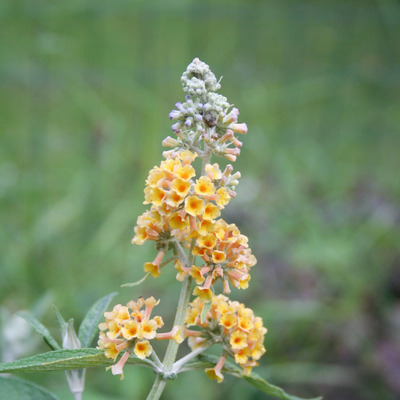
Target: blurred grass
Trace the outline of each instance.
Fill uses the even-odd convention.
[[[169,110],[183,97],[179,77],[194,56],[208,63],[217,76],[224,75],[221,93],[241,109],[240,121],[249,125],[241,157],[234,167],[243,173],[237,197],[223,215],[248,235],[258,261],[249,290],[231,293],[259,312],[269,330],[261,371],[271,370],[271,378],[304,396],[320,393],[340,399],[395,399],[400,393],[400,362],[389,359],[380,349],[387,344],[394,354],[400,354],[400,181],[400,107],[400,6],[398,1],[183,1],[71,0],[67,2],[3,0],[0,5],[0,219],[1,304],[12,312],[26,308],[50,288],[64,317],[81,319],[94,300],[143,275],[142,264],[155,256],[152,244],[132,247],[130,241],[137,216],[144,211],[143,189],[148,170],[161,161],[161,140],[170,133]],[[216,386],[199,373],[191,373],[166,387],[165,398],[255,399],[264,398],[243,383],[227,379],[228,383]],[[154,376],[134,367],[123,382],[102,371],[88,371],[87,399],[144,398]],[[140,288],[119,290],[121,303],[141,295],[161,296],[160,312],[171,322],[178,286],[171,268],[159,280],[147,280]],[[63,374],[34,376],[65,399],[69,398]],[[320,375],[301,365],[319,364]],[[45,322],[55,327],[50,314]]]

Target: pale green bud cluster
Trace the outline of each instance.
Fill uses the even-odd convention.
[[[240,152],[241,142],[235,138],[234,133],[247,134],[247,127],[245,123],[237,124],[239,110],[232,107],[224,96],[215,93],[221,86],[207,64],[195,58],[181,77],[183,89],[186,94],[184,103],[176,103],[176,109],[169,114],[170,120],[177,120],[171,127],[178,138],[167,137],[163,142],[164,146],[173,147],[174,149],[163,153],[164,157],[169,157],[180,151],[188,150],[202,154],[201,147],[201,141],[205,141],[209,149],[216,155],[235,161]]]
[[[207,94],[207,92],[214,92],[220,89],[221,86],[217,80],[215,76],[211,71],[208,65],[196,58],[193,62],[188,65],[187,70],[183,74],[181,78],[183,89],[188,95],[193,96],[203,96]]]

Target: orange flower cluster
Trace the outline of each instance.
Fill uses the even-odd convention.
[[[225,295],[218,295],[213,298],[211,307],[202,323],[200,317],[204,304],[197,298],[191,303],[186,315],[185,323],[187,327],[196,326],[202,328],[202,331],[195,331],[185,328],[185,335],[189,337],[189,346],[193,349],[202,345],[205,341],[213,339],[220,342],[224,350],[219,362],[213,369],[206,369],[206,373],[212,379],[216,379],[219,383],[224,379],[221,370],[225,361],[226,355],[232,356],[237,364],[241,366],[245,375],[250,375],[253,366],[258,366],[258,361],[266,351],[263,344],[265,335],[267,332],[260,317],[255,317],[253,311],[237,301],[230,301]]]
[[[235,225],[228,225],[222,220],[215,220],[220,216],[221,211],[236,194],[233,190],[237,184],[240,173],[231,174],[233,168],[229,164],[223,173],[217,164],[205,166],[206,175],[195,180],[196,171],[191,164],[198,155],[189,151],[184,151],[163,161],[159,167],[154,167],[150,172],[146,181],[145,196],[145,204],[152,204],[151,208],[138,218],[132,243],[141,245],[148,240],[156,241],[159,252],[155,260],[144,265],[144,270],[151,273],[154,277],[158,277],[161,273],[160,265],[168,248],[168,243],[175,240],[188,247],[191,239],[195,238],[197,244],[193,254],[200,255],[208,265],[200,272],[197,266],[186,267],[180,262],[174,264],[179,272],[177,279],[181,280],[190,272],[193,276],[198,275],[196,282],[206,281],[205,273],[211,272],[205,287],[197,289],[204,299],[210,301],[210,284],[219,278],[228,277],[233,282],[234,286],[243,288],[247,286],[249,268],[256,262],[247,244],[247,238],[241,234]]]
[[[97,348],[105,350],[105,357],[111,358],[115,361],[121,351],[126,350],[116,365],[111,366],[112,373],[115,375],[121,374],[123,379],[123,367],[130,355],[132,348],[134,353],[138,358],[143,359],[148,357],[152,354],[153,350],[148,340],[162,340],[166,339],[173,340],[177,343],[181,343],[183,339],[181,335],[181,327],[175,326],[170,333],[156,333],[157,329],[162,327],[165,324],[160,316],[156,316],[150,320],[152,310],[159,302],[153,296],[147,299],[139,298],[137,302],[131,300],[125,307],[120,304],[114,306],[113,311],[104,313],[107,322],[99,323],[100,335]],[[145,309],[141,310],[144,305]]]
[[[227,224],[222,218],[214,223],[204,235],[198,235],[195,246],[193,250],[193,254],[200,256],[205,264],[201,266],[192,265],[191,268],[186,268],[181,261],[177,260],[174,267],[178,270],[177,279],[182,281],[185,275],[190,274],[194,279],[198,286],[193,290],[193,295],[199,296],[202,301],[206,303],[210,302],[214,296],[212,287],[218,279],[222,279],[225,294],[230,294],[229,280],[235,288],[243,289],[247,289],[250,278],[250,268],[256,264],[256,258],[252,255],[251,250],[248,245],[248,238],[240,233],[235,224]]]
[[[218,342],[223,346],[222,356],[214,368],[205,370],[208,376],[221,382],[223,378],[221,371],[228,355],[232,356],[242,368],[245,375],[249,375],[253,366],[258,365],[257,361],[265,352],[263,342],[266,331],[260,318],[254,316],[253,311],[238,302],[229,300],[222,294],[214,296],[214,284],[221,279],[224,295],[230,294],[232,285],[239,289],[246,289],[249,285],[250,271],[257,261],[248,245],[248,238],[242,234],[235,224],[230,224],[221,218],[221,211],[236,195],[235,188],[238,184],[239,172],[233,173],[233,168],[230,164],[222,172],[218,164],[209,163],[213,154],[235,162],[243,144],[234,135],[247,133],[247,124],[238,122],[239,110],[232,107],[224,96],[215,93],[221,86],[206,64],[195,58],[182,77],[182,84],[186,94],[184,103],[176,103],[176,109],[170,113],[170,119],[176,122],[171,126],[177,138],[167,137],[162,144],[173,149],[163,152],[165,160],[151,170],[146,181],[144,204],[149,204],[151,208],[138,217],[132,244],[140,245],[149,240],[155,242],[158,253],[153,262],[146,262],[143,267],[147,275],[138,284],[151,274],[154,278],[160,276],[162,267],[172,261],[177,271],[176,280],[182,281],[189,276],[197,283],[192,293],[196,297],[188,309],[185,322],[185,335],[189,337],[189,344],[192,349],[204,344],[204,348],[197,349],[187,356],[193,357],[211,344]],[[102,336],[99,343],[113,358],[131,339],[125,337],[123,331],[131,322],[117,323],[114,314],[107,323],[108,332]],[[193,165],[197,157],[202,158],[202,175],[198,176]],[[189,284],[185,287],[184,310],[187,304],[187,291],[191,284],[191,279],[186,279]],[[142,336],[132,336],[139,344],[150,337]],[[174,256],[163,261],[168,250],[174,250]],[[200,327],[203,331],[196,331],[186,328],[193,325]],[[119,328],[123,339],[112,337]],[[200,315],[203,309],[207,313],[202,323]],[[159,338],[159,334],[152,332],[153,337]],[[189,248],[189,254],[184,253]]]

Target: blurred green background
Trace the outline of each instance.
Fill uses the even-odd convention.
[[[248,291],[233,291],[231,295],[256,310],[269,330],[265,344],[267,351],[256,373],[300,396],[324,395],[326,400],[392,400],[400,398],[400,4],[398,0],[266,1],[1,0],[0,5],[0,222],[0,292],[4,327],[13,328],[9,315],[23,308],[38,308],[44,323],[59,338],[48,304],[55,302],[65,317],[80,321],[92,303],[109,292],[119,290],[118,303],[149,295],[162,298],[159,310],[171,326],[179,289],[172,267],[164,271],[161,279],[150,279],[137,289],[118,288],[143,276],[142,265],[156,256],[152,242],[139,247],[130,244],[137,216],[144,211],[143,190],[148,170],[161,161],[161,139],[172,134],[168,113],[184,98],[179,77],[195,56],[209,64],[216,76],[223,76],[221,93],[241,111],[240,120],[249,126],[240,158],[233,166],[242,173],[237,197],[222,214],[226,220],[236,223],[247,236],[258,260]],[[168,384],[163,399],[262,399],[267,398],[244,382],[228,378],[219,386],[200,372],[191,372]],[[155,376],[147,370],[129,366],[124,382],[101,369],[88,370],[85,400],[145,399]],[[26,375],[51,390],[63,400],[71,399],[63,373]],[[21,357],[47,350],[40,341],[21,352]]]

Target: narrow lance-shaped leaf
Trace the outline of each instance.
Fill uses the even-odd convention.
[[[117,295],[116,291],[98,300],[90,309],[84,318],[80,326],[78,336],[79,339],[83,348],[88,347],[92,341],[95,336],[98,329],[98,324],[100,320],[107,308],[112,298]]]
[[[115,364],[114,359],[105,358],[104,351],[91,348],[87,349],[66,349],[53,351],[15,361],[8,363],[0,364],[0,373],[38,372],[39,371],[56,371],[95,367],[109,366]],[[153,369],[154,366],[152,362],[146,359],[142,360],[131,354],[126,364],[134,364],[144,366]]]
[[[244,376],[240,367],[229,362],[225,362],[222,372],[232,375],[238,378],[242,378],[260,390],[269,395],[282,400],[305,400],[302,398],[286,393],[284,390],[277,386],[270,384],[255,373],[253,373],[249,376]],[[181,370],[181,372],[192,370],[203,370],[206,368],[213,368],[218,361],[218,357],[210,355],[201,354],[191,361],[186,364]],[[317,397],[309,400],[321,400],[323,397]]]
[[[43,388],[31,382],[12,377],[0,377],[0,394],[1,399],[18,400],[16,399],[31,400],[58,400],[55,396]]]
[[[31,315],[25,312],[19,312],[15,314],[25,319],[36,331],[42,335],[45,341],[53,350],[57,350],[61,348],[56,341],[51,335],[47,328]]]
[[[249,383],[256,387],[260,390],[270,395],[280,399],[291,400],[301,400],[302,398],[292,395],[287,394],[283,389],[277,386],[270,384],[255,373],[253,373],[249,376],[242,377]],[[323,397],[318,397],[310,400],[321,400]]]
[[[61,331],[62,337],[64,337],[67,330],[67,323],[63,318],[57,307],[54,305],[52,305],[52,310],[54,314]]]

